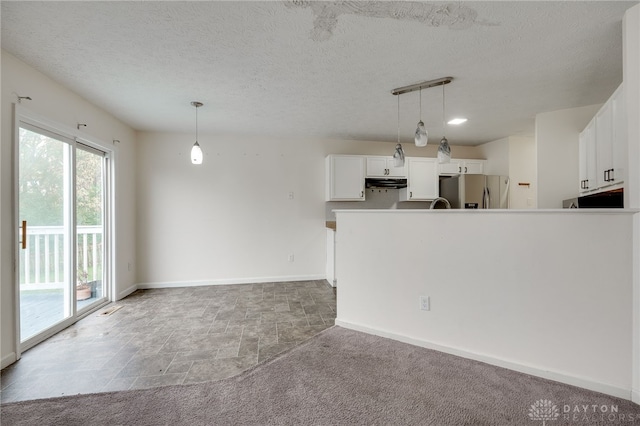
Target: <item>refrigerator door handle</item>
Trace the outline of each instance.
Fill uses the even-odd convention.
[[[490,205],[490,193],[488,187],[486,187],[483,189],[483,193],[482,208],[484,209],[488,209]]]

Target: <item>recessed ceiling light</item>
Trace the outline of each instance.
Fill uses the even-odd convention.
[[[455,118],[449,121],[448,120],[448,124],[454,125],[458,125],[463,123],[467,121],[467,119],[465,118]]]

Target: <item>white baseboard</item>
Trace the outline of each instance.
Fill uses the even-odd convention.
[[[8,366],[12,364],[17,360],[15,352],[11,352],[0,360],[0,369],[3,369]]]
[[[124,290],[117,294],[116,298],[116,302],[118,300],[120,300],[126,297],[138,289],[138,285],[134,285]]]
[[[326,275],[301,275],[299,276],[286,276],[264,277],[239,278],[190,281],[159,282],[143,283],[138,283],[136,286],[137,289],[149,289],[168,288],[185,287],[204,286],[221,285],[244,284],[266,283],[277,282],[307,281],[316,280],[324,280]]]
[[[637,404],[640,404],[640,391],[633,389],[632,388],[631,397],[631,401]]]
[[[335,325],[345,328],[363,332],[438,351],[486,363],[492,365],[574,386],[637,402],[640,395],[630,389],[626,389],[594,381],[593,380],[555,371],[550,371],[533,366],[502,359],[492,356],[473,352],[413,338],[387,331],[375,329],[335,318]]]

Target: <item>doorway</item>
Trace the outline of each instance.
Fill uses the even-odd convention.
[[[109,154],[85,142],[62,134],[50,128],[18,119],[17,129],[17,214],[20,231],[17,278],[19,290],[18,295],[20,350],[25,350],[75,322],[79,317],[107,302],[109,298],[108,271],[109,260],[108,215],[108,186]]]

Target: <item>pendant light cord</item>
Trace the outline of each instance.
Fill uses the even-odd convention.
[[[400,96],[398,94],[397,96],[397,106],[398,104],[397,112],[397,116],[398,128],[397,132],[398,138],[397,136],[398,142],[399,145],[400,141],[400,109],[399,100]]]
[[[197,110],[198,112],[198,106],[196,105],[196,136],[196,142],[198,142],[198,115]]]
[[[419,100],[420,108],[419,106],[420,116],[420,120],[418,121],[422,121],[422,106],[421,95],[422,89],[420,89],[419,94]]]
[[[445,107],[445,84],[442,84],[443,90],[443,139],[445,136],[446,130]]]

